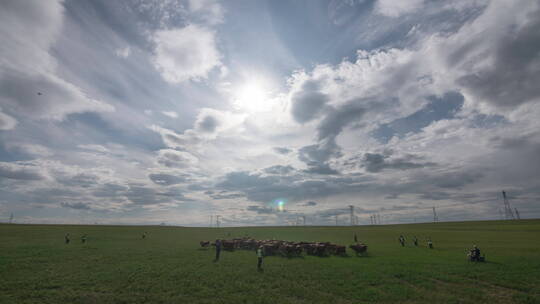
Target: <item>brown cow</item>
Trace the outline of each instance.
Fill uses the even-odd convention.
[[[210,246],[210,242],[208,241],[200,241],[200,246],[203,248],[208,248]]]

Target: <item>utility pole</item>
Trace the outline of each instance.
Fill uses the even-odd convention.
[[[505,217],[507,220],[510,219],[514,219],[514,215],[510,206],[510,204],[507,198],[506,193],[503,189],[502,193],[503,195],[503,199],[505,211]]]
[[[14,216],[12,212],[10,215],[9,222],[9,224],[12,224]]]
[[[517,208],[515,208],[514,207],[515,213],[517,220],[520,220],[520,215]]]
[[[350,223],[352,227],[354,224],[354,207],[353,205],[349,205],[350,211]]]
[[[434,206],[433,208],[434,222],[438,222],[438,217],[436,212],[436,208]]]

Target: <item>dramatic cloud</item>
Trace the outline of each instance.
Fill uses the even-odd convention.
[[[352,204],[360,224],[369,224],[371,214],[380,214],[383,224],[430,220],[433,205],[442,220],[497,219],[503,188],[524,217],[538,217],[540,154],[540,35],[540,4],[534,0],[519,2],[479,0],[334,1],[330,3],[253,1],[240,9],[238,2],[174,0],[160,1],[0,1],[0,145],[0,217],[13,212],[34,222],[60,223],[171,224],[196,226],[207,225],[210,216],[221,215],[223,225],[289,225],[304,217],[312,225],[344,224]]]

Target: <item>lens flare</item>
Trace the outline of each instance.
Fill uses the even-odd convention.
[[[278,210],[281,212],[285,211],[284,210],[284,204],[285,204],[283,200],[279,200],[277,204],[278,204]]]

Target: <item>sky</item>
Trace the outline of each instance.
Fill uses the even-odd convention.
[[[293,225],[304,216],[308,225],[349,225],[349,205],[353,206],[358,225],[370,224],[370,216],[378,214],[382,224],[432,222],[434,206],[440,221],[500,219],[503,208],[502,190],[506,191],[512,208],[517,208],[522,218],[540,218],[540,1],[434,0],[260,1],[158,0],[107,1],[5,0],[0,4],[0,221],[25,223],[209,225],[219,214],[221,226],[272,225]]]

